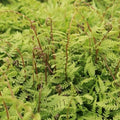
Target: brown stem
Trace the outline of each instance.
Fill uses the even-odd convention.
[[[40,109],[41,99],[42,87],[43,77],[41,80],[41,85],[39,89],[39,97],[38,108],[38,112],[40,112]]]
[[[69,109],[72,101],[71,99],[67,110],[67,120],[69,120]]]
[[[97,49],[95,45],[95,62],[96,64],[98,59],[97,57],[98,55],[98,49]],[[92,29],[91,29],[89,24],[88,23],[87,21],[87,25],[90,32],[92,33]],[[96,40],[94,36],[93,35],[94,46],[95,44],[96,46]],[[91,44],[89,46],[92,44],[88,43]]]
[[[33,50],[33,70],[35,66],[35,71],[37,79],[38,81],[38,74],[37,65],[35,59],[35,54]],[[33,74],[34,76],[34,73]]]
[[[67,41],[65,51],[66,49],[65,54],[66,58],[65,67],[65,78],[67,82],[68,80],[67,72],[68,58],[68,50],[70,38],[70,33],[72,24],[75,17],[77,11],[75,9],[75,11],[71,19],[68,30],[67,31]],[[76,6],[77,2],[77,0],[74,2],[74,8]]]
[[[65,72],[66,82],[67,80],[67,70],[68,58],[68,51],[69,39],[70,39],[68,33],[67,34],[67,38],[66,51],[66,59],[65,68]]]
[[[9,114],[7,106],[5,102],[6,101],[3,101],[3,105],[6,111],[7,119],[9,120]],[[2,96],[1,91],[0,92],[0,96]]]
[[[87,21],[87,25],[90,32],[92,33],[92,29],[91,29],[89,24],[88,23]],[[94,45],[96,45],[96,40],[94,36],[93,37]],[[96,58],[97,58],[97,51],[95,46],[96,55],[95,53]],[[97,63],[97,61],[96,60],[98,59],[95,60],[96,62],[94,63]]]
[[[70,34],[72,23],[76,14],[76,11],[75,11],[70,22],[69,28],[67,32],[67,38],[66,49],[65,53],[66,57],[65,70],[65,74],[66,82],[68,78],[67,74],[67,70],[68,58],[68,50],[70,38]],[[76,2],[76,1],[75,0],[75,2]]]
[[[34,25],[33,26],[33,21],[28,18],[28,17],[23,14],[16,11],[10,10],[3,10],[5,11],[0,11],[1,12],[7,12],[14,13],[25,18],[25,19],[29,21],[31,28],[34,32],[35,35],[37,39],[37,41],[42,52],[43,52],[40,42],[40,41],[37,35],[37,32]]]
[[[10,90],[12,98],[15,98],[11,87],[8,79],[6,74],[5,73],[5,77],[7,81],[9,90]],[[16,109],[18,116],[19,114],[20,119],[23,119],[22,115],[20,114],[18,110],[17,106],[16,104]]]
[[[117,65],[115,69],[115,75],[113,76],[116,76],[120,63],[120,60],[119,60]]]
[[[7,77],[6,72],[3,72],[1,68],[0,70],[1,70],[3,75],[4,75],[6,80],[7,80],[8,87],[10,91],[12,98],[16,98],[14,96],[14,94],[10,85],[9,81]],[[20,119],[23,119],[22,115],[20,114],[18,110],[17,105],[16,106],[16,110],[18,115]],[[8,64],[7,71],[9,69],[9,65]]]
[[[1,68],[0,70],[1,70],[3,75],[4,75],[6,80],[7,80],[8,87],[10,91],[12,98],[16,98],[14,96],[14,94],[10,85],[9,81],[7,77],[6,72],[3,72]],[[16,110],[18,115],[20,119],[23,119],[22,115],[19,113],[17,105],[16,106]],[[8,71],[9,67],[9,65],[7,68]]]
[[[16,48],[17,52],[20,54],[22,62],[24,68],[24,72],[25,76],[24,75],[26,81],[26,73],[25,66],[24,59],[22,55],[22,54],[18,48]]]
[[[96,48],[101,45],[102,41],[104,41],[107,36],[107,35],[109,32],[108,30],[107,32],[103,37],[101,41],[96,45],[95,46],[96,50],[95,63],[97,63],[98,59],[99,48]]]
[[[47,61],[48,56],[46,54],[45,66],[45,82],[47,86],[47,63],[48,59]]]
[[[98,10],[93,7],[93,6],[88,3],[84,2],[84,4],[88,6],[95,12],[100,15]],[[101,16],[102,22],[103,20],[103,16]]]
[[[107,32],[103,37],[101,40],[96,46],[97,47],[101,45],[102,41],[104,41],[110,31],[107,31]]]
[[[34,25],[33,25],[34,21],[31,20],[26,16],[23,14],[16,11],[13,11],[13,10],[4,10],[4,11],[0,11],[0,12],[3,12],[4,13],[4,12],[10,12],[10,13],[13,13],[18,15],[24,17],[25,19],[28,20],[30,24],[30,26],[34,33],[36,38],[37,38],[37,40],[39,47],[43,55],[44,53],[42,48],[42,46],[41,47],[40,41],[37,34],[37,31]],[[49,64],[47,63],[47,64]],[[45,61],[44,61],[45,62]],[[49,66],[49,65],[48,65]],[[49,69],[50,69],[50,68]]]
[[[118,38],[120,38],[120,19],[118,23],[119,23],[118,29],[119,27],[119,33]]]
[[[30,24],[30,26],[34,33],[37,39],[37,40],[39,47],[40,51],[41,50],[42,55],[46,54],[44,53],[42,47],[40,43],[40,41],[37,34],[37,30],[36,29],[34,24],[33,26],[33,22],[35,21],[30,20],[28,17],[21,13],[11,10],[3,10],[5,11],[0,11],[1,12],[8,12],[18,14],[18,15],[23,17],[27,19],[25,20],[28,20]],[[47,63],[44,59],[42,60],[46,63],[44,64],[47,64],[48,69],[51,73],[52,72],[51,68],[49,66],[48,60]],[[21,56],[22,60],[22,61],[24,65],[24,61],[22,57]],[[16,51],[19,51],[20,55],[22,53],[18,50]],[[26,73],[25,69],[24,72]],[[25,77],[26,79],[26,74]],[[34,39],[33,37],[32,39]],[[44,57],[43,56],[43,58],[44,58]]]
[[[45,61],[43,62],[47,64],[47,69],[48,67],[49,72],[53,74],[53,70],[52,72],[49,62],[48,64],[48,59],[46,62],[46,54],[45,53],[41,53],[41,50],[39,48],[35,47],[34,50],[40,50],[39,57],[40,59],[42,56],[42,60]]]
[[[42,89],[39,89],[39,97],[38,108],[38,112],[40,112],[40,108],[41,100],[41,93]]]
[[[114,5],[115,0],[113,0],[113,4],[112,2],[108,7],[107,6],[104,14],[103,12],[103,18],[107,12],[106,11],[112,6],[110,5]]]
[[[47,18],[46,22],[46,25],[49,26],[49,23],[48,25],[47,21],[50,20],[50,36],[51,41],[50,42],[52,41],[53,46],[54,45],[53,41],[54,43],[53,32],[53,22],[51,18]],[[55,50],[52,48],[52,55],[54,60],[56,60]],[[55,70],[56,72],[56,64],[54,68]]]
[[[109,72],[113,79],[114,81],[116,79],[112,72],[107,63],[106,57],[104,57],[104,61],[107,68]]]
[[[42,53],[43,55],[44,53],[42,47],[40,43],[40,41],[37,35],[37,32],[35,27],[32,23],[31,25],[31,28],[34,32],[35,36],[36,36],[39,47]]]

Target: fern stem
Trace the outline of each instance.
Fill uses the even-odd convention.
[[[22,62],[24,68],[24,72],[25,76],[24,75],[26,81],[26,73],[25,66],[24,59],[22,55],[22,54],[18,48],[16,48],[17,52],[20,54]]]
[[[115,75],[113,76],[116,76],[120,63],[120,60],[119,60],[117,65],[115,69]]]
[[[95,63],[97,63],[97,50],[95,46],[95,53],[96,53],[95,56]],[[88,23],[87,21],[87,25],[90,32],[92,33],[92,30],[89,24]],[[94,36],[93,35],[93,39],[94,45],[96,45],[96,40]],[[89,39],[89,49],[91,46],[91,41]],[[91,49],[88,50],[91,51]]]
[[[53,32],[53,23],[52,18],[48,17],[50,18],[47,18],[46,23],[47,26],[50,26],[50,41],[51,39],[50,44],[52,41],[52,45],[54,45],[53,41],[54,43]],[[52,55],[54,60],[56,60],[55,50],[52,48]],[[50,25],[48,24],[48,20],[50,20]],[[56,72],[56,64],[54,68],[55,70]]]
[[[67,80],[67,70],[68,58],[68,50],[69,40],[69,36],[67,32],[67,38],[66,51],[66,59],[65,68],[65,72],[66,82]]]
[[[88,6],[95,12],[99,15],[102,21],[100,22],[103,22],[104,18],[103,20],[104,16],[100,16],[100,14],[98,10],[88,3],[84,2],[83,3]]]
[[[109,72],[113,79],[114,81],[116,79],[112,72],[107,63],[106,57],[104,57],[104,61],[107,68]]]
[[[120,38],[120,20],[119,18],[118,25],[119,23],[118,29],[119,27],[119,33],[118,38]]]
[[[113,3],[112,3],[108,6],[103,14],[103,18],[106,14],[108,9],[113,5],[114,5],[114,4],[116,0],[113,0]]]
[[[40,112],[40,110],[41,98],[42,88],[43,84],[42,86],[43,78],[43,76],[41,80],[41,85],[39,89],[39,97],[38,108],[38,112]]]
[[[5,73],[5,77],[7,81],[9,90],[10,90],[12,98],[15,98],[14,94],[11,87],[8,79],[6,74]],[[16,109],[18,116],[19,114],[20,119],[23,119],[22,115],[20,114],[18,110],[17,106],[16,104]]]
[[[67,39],[66,48],[66,52],[65,53],[66,57],[65,70],[65,76],[66,82],[68,78],[67,74],[67,70],[68,60],[68,50],[70,38],[70,34],[72,23],[76,14],[76,9],[71,19],[68,31],[67,32]]]
[[[21,13],[16,11],[10,10],[3,10],[5,11],[0,11],[1,12],[9,12],[14,13],[25,18],[27,19],[25,20],[28,20],[30,24],[31,28],[34,32],[35,35],[37,39],[37,41],[42,52],[43,52],[40,42],[40,41],[37,35],[37,32],[34,25],[33,26],[33,21],[28,18],[28,17]]]
[[[35,66],[35,71],[37,79],[38,81],[38,74],[37,65],[35,59],[35,54],[33,49],[33,70]],[[33,74],[34,76],[34,73]]]
[[[96,47],[100,46],[101,44],[105,39],[110,31],[106,31],[108,32],[106,33],[98,44],[96,44]]]
[[[67,110],[67,120],[69,120],[69,109],[72,101],[71,99]]]
[[[41,98],[41,93],[42,89],[39,89],[39,97],[38,108],[38,112],[40,112],[40,108]]]
[[[35,27],[32,23],[31,21],[31,28],[34,32],[35,35],[40,49],[43,55],[44,53],[42,47],[40,43],[40,41],[37,35],[37,32]]]
[[[68,58],[68,50],[70,38],[70,33],[72,24],[76,14],[76,10],[75,8],[75,12],[74,12],[70,22],[69,27],[67,31],[67,41],[65,49],[66,62],[65,63],[65,78],[67,82],[68,80],[67,72]],[[74,2],[74,6],[76,9],[76,6],[77,0]]]
[[[7,80],[8,87],[10,91],[12,98],[16,98],[14,96],[14,94],[11,87],[8,79],[6,73],[1,70],[3,69],[0,69],[3,73],[3,75],[4,75],[6,80]],[[20,119],[23,119],[22,115],[20,114],[17,108],[17,104],[16,106],[16,110],[18,115]],[[9,67],[9,65],[7,68],[8,71]]]
[[[45,82],[47,86],[47,64],[48,58],[47,60],[48,57],[46,53],[45,64]]]
[[[3,105],[6,111],[7,119],[9,120],[9,114],[7,106],[5,102],[6,101],[3,101]],[[2,96],[1,91],[0,92],[0,96]]]
[[[30,26],[34,33],[37,39],[38,44],[41,51],[44,56],[45,52],[44,54],[42,47],[40,43],[40,41],[37,34],[37,31],[34,25],[33,26],[33,21],[28,18],[28,17],[23,14],[16,11],[10,10],[3,10],[5,11],[0,11],[1,13],[4,12],[2,13],[6,12],[10,13],[8,12],[16,14],[25,18],[27,19],[25,20],[28,20],[30,24]],[[52,70],[49,68],[48,70],[51,72]],[[48,62],[47,61],[47,66],[49,66]],[[45,61],[44,60],[44,62],[45,62]]]
[[[108,30],[107,32],[103,37],[101,41],[97,44],[95,45],[96,51],[95,63],[97,63],[98,59],[99,48],[96,48],[101,45],[102,41],[104,41],[104,39],[108,36],[106,35],[110,32]]]

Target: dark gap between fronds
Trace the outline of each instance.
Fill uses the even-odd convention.
[[[5,109],[7,117],[8,120],[9,120],[9,112],[6,104],[4,100],[3,103],[3,105]],[[0,96],[2,97],[1,90],[0,92]]]

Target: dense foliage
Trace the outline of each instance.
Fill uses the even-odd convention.
[[[120,46],[120,0],[47,0],[1,0],[0,3],[0,120],[120,120]]]

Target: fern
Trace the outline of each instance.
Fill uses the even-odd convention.
[[[97,0],[30,0],[9,0],[3,1],[0,1],[0,77],[0,120],[49,120],[103,120],[113,120],[111,119],[119,120],[119,111],[120,107],[119,96],[120,91],[119,87],[120,75],[120,32],[119,12],[120,6],[119,1],[103,0],[102,2]]]

